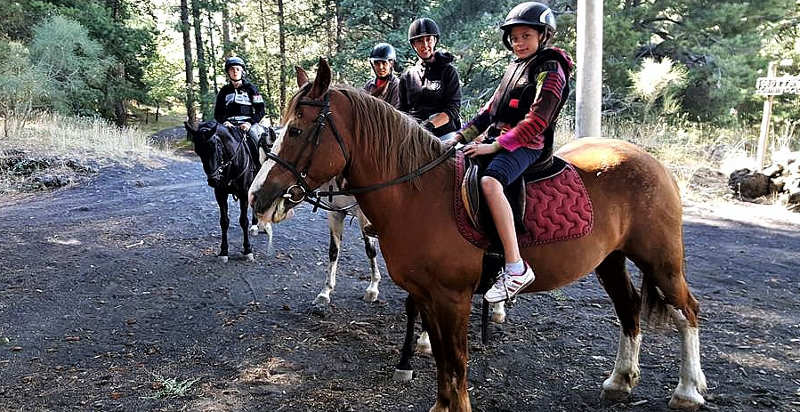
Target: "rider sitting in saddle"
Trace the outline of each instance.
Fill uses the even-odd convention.
[[[257,164],[259,159],[258,150],[259,139],[266,134],[266,129],[259,124],[265,113],[264,99],[260,94],[256,86],[245,79],[246,67],[244,60],[238,57],[234,56],[226,59],[224,68],[230,82],[221,88],[217,96],[214,113],[214,119],[225,126],[231,128],[237,127],[245,133],[251,156]]]
[[[394,75],[394,67],[396,60],[396,52],[393,46],[387,43],[379,43],[372,48],[369,59],[375,78],[370,80],[364,85],[363,89],[371,95],[387,102],[396,108],[399,106],[399,78]]]
[[[450,53],[435,51],[440,35],[439,27],[431,18],[420,18],[412,22],[408,30],[408,41],[420,59],[418,63],[408,68],[400,77],[398,110],[409,114],[421,122],[421,125],[438,137],[458,130],[461,126],[459,111],[461,102],[461,91],[458,73],[451,63],[454,59]]]
[[[567,97],[567,80],[573,65],[571,60],[562,49],[546,47],[556,32],[556,20],[551,8],[537,2],[525,2],[512,9],[501,26],[503,44],[517,56],[508,66],[502,79],[492,98],[466,126],[447,142],[452,145],[458,142],[465,143],[464,151],[468,156],[493,155],[481,179],[481,189],[486,199],[505,254],[505,264],[496,282],[484,295],[486,301],[493,303],[508,300],[535,280],[533,269],[521,259],[511,207],[503,190],[520,178],[527,168],[537,162],[543,153],[551,156],[556,119]],[[470,143],[485,131],[487,136],[482,142]]]

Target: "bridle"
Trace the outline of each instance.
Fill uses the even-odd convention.
[[[350,158],[343,139],[335,125],[330,107],[329,91],[322,98],[317,100],[300,97],[297,106],[307,105],[321,108],[312,126],[313,130],[306,144],[313,144],[311,153],[308,157],[308,162],[302,170],[271,152],[266,154],[267,158],[272,160],[294,175],[297,182],[287,188],[282,197],[295,204],[305,201],[313,205],[314,212],[319,208],[329,211],[343,212],[357,205],[357,202],[345,207],[336,207],[332,205],[334,196],[352,196],[381,189],[390,186],[406,182],[418,177],[437,166],[451,156],[455,151],[455,147],[452,147],[443,154],[414,171],[408,174],[389,181],[368,186],[341,190],[333,190],[333,186],[329,186],[328,191],[313,190],[306,179],[314,154],[320,143],[320,138],[325,127],[329,125],[345,159],[345,171],[349,165]],[[298,155],[298,162],[303,153],[305,150]],[[283,133],[292,132],[291,128]]]
[[[213,171],[208,176],[209,179],[217,179],[224,183],[225,187],[229,187],[237,180],[243,176],[248,170],[250,166],[250,155],[245,155],[245,164],[240,174],[234,178],[226,180],[228,169],[233,162],[237,157],[244,144],[246,136],[242,136],[229,160],[224,160],[225,150],[224,151],[225,145],[223,142],[223,148],[222,152],[223,158],[223,162]],[[214,134],[216,134],[216,127],[214,130]]]

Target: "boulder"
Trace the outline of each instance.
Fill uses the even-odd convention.
[[[737,195],[747,199],[753,199],[775,193],[777,192],[777,188],[768,175],[757,172],[752,172],[748,169],[740,169],[731,173],[728,181],[728,185]]]

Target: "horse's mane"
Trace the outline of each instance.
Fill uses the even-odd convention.
[[[396,175],[406,174],[417,169],[442,154],[447,149],[440,140],[419,125],[413,118],[398,111],[391,105],[360,90],[346,85],[331,86],[331,90],[338,91],[347,97],[351,103],[354,118],[355,144],[359,151],[376,160],[380,174]],[[299,99],[308,90],[308,86],[300,90],[292,99],[286,109],[282,123],[286,123],[287,115],[295,112]]]

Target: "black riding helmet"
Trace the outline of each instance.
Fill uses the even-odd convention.
[[[509,37],[512,27],[518,25],[526,25],[534,28],[545,34],[545,41],[540,46],[540,48],[556,33],[556,19],[552,10],[547,6],[538,2],[525,2],[514,7],[508,14],[500,28],[504,31],[502,39],[506,48],[510,50],[512,49]]]
[[[246,65],[244,61],[244,60],[239,57],[235,56],[226,59],[224,67],[225,72],[228,73],[227,72],[230,67],[238,65],[238,66],[242,67],[242,69],[246,71]]]
[[[396,61],[396,52],[393,46],[387,43],[377,43],[373,48],[369,56],[370,62],[379,61]]]
[[[413,45],[413,41],[414,39],[426,36],[435,36],[437,44],[440,36],[440,31],[438,26],[435,21],[429,18],[420,18],[413,21],[409,27],[408,32],[408,42]]]

